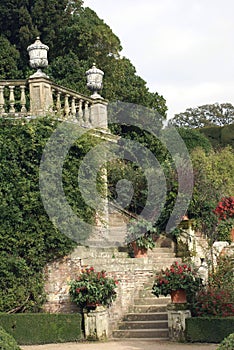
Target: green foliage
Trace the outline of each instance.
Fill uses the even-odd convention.
[[[186,340],[190,342],[219,343],[226,337],[233,332],[234,322],[234,317],[227,318],[213,317],[214,318],[204,317],[193,317],[186,319]]]
[[[213,147],[213,148],[218,149],[222,147],[226,147],[229,146],[234,147],[234,137],[233,139],[234,131],[234,123],[220,127],[216,126],[207,127],[199,129],[200,132],[206,136],[209,140]]]
[[[221,146],[224,147],[230,145],[233,149],[234,147],[234,123],[231,124],[226,126],[225,126],[221,128]]]
[[[0,325],[4,326],[7,332],[13,336],[19,344],[26,345],[70,342],[74,342],[82,339],[82,315],[78,313],[70,314],[61,314],[29,313],[27,314],[0,314]],[[15,348],[9,348],[9,350],[13,350]]]
[[[234,192],[234,154],[231,148],[225,148],[219,151],[212,151],[207,155],[202,149],[197,149],[192,152],[192,158],[194,174],[194,185],[193,196],[189,207],[188,214],[190,218],[194,218],[196,226],[202,230],[202,232],[206,234],[210,240],[211,245],[217,237],[218,219],[214,212],[215,207],[220,199],[225,196],[231,196]]]
[[[128,227],[127,242],[135,242],[138,247],[141,248],[148,249],[152,249],[155,247],[155,243],[154,239],[155,237],[154,233],[158,232],[157,231],[157,228],[153,226],[151,222],[144,219],[130,219]]]
[[[72,301],[82,308],[86,307],[87,309],[91,306],[95,307],[97,305],[108,306],[115,300],[117,295],[115,290],[118,283],[118,281],[106,275],[105,271],[96,272],[93,267],[84,269],[81,274],[74,280],[69,283],[70,287],[69,293]]]
[[[0,70],[0,79],[13,79],[20,78],[20,73],[18,70],[18,66],[17,66],[19,59],[19,53],[15,47],[11,45],[9,41],[2,35],[0,37],[0,63],[1,61]]]
[[[194,307],[194,315],[203,317],[210,316],[218,316],[225,317],[234,316],[234,296],[233,275],[233,271],[234,265],[233,260],[231,256],[219,256],[215,270],[210,272],[208,280],[208,285],[204,289],[200,291],[196,297],[196,301]]]
[[[217,350],[233,350],[234,348],[234,333],[231,334],[224,339],[218,347]]]
[[[48,73],[50,77],[58,83],[74,89],[82,93],[87,93],[85,81],[85,71],[91,67],[94,61],[105,73],[103,96],[112,101],[118,100],[141,104],[156,109],[165,119],[167,108],[164,98],[157,93],[151,93],[147,87],[145,81],[136,74],[136,69],[126,57],[120,57],[121,45],[119,38],[114,34],[110,27],[101,20],[94,11],[89,8],[83,8],[83,0],[35,0],[29,1],[25,0],[18,1],[7,0],[0,4],[0,31],[11,44],[4,46],[9,62],[5,66],[15,58],[15,51],[19,54],[20,58],[17,62],[18,72],[14,69],[15,62],[11,71],[12,78],[28,78],[28,59],[27,48],[39,34],[42,41],[49,46],[49,64]],[[10,52],[14,53],[11,58]]]
[[[206,153],[210,153],[209,152],[212,148],[210,141],[200,132],[198,130],[183,128],[178,128],[177,130],[185,143],[186,146],[189,152],[198,147],[202,148]]]
[[[220,104],[216,103],[214,104],[210,104],[204,105],[194,108],[190,108],[186,109],[186,111],[182,113],[176,114],[174,118],[170,120],[170,124],[178,127],[193,128],[201,128],[209,126],[221,126],[231,124],[234,122],[234,107],[229,103],[224,103]]]
[[[12,121],[1,119],[0,124],[1,167],[0,176],[0,205],[1,215],[0,238],[0,311],[9,311],[18,312],[39,310],[44,301],[42,270],[46,263],[69,253],[76,244],[59,231],[50,220],[45,210],[40,196],[39,179],[39,166],[43,150],[48,139],[59,123],[51,118],[29,120],[24,119]],[[95,211],[85,204],[77,187],[77,172],[83,157],[95,143],[96,138],[87,135],[76,142],[70,150],[64,162],[63,175],[63,185],[67,200],[76,214],[87,222],[92,223]],[[54,190],[54,183],[50,183],[50,190]]]
[[[20,348],[17,344],[14,338],[10,335],[1,327],[0,328],[0,349],[3,350],[20,350]]]

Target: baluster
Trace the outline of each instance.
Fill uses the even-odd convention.
[[[75,119],[76,115],[76,107],[75,103],[76,99],[75,97],[72,97],[71,108],[71,113],[72,117],[74,117]]]
[[[14,108],[15,103],[14,92],[14,87],[16,86],[9,86],[10,92],[9,100],[10,106],[9,112],[11,113],[15,113],[15,106]]]
[[[78,119],[78,120],[81,126],[83,126],[83,108],[82,110],[83,101],[81,98],[79,101]]]
[[[27,88],[23,85],[20,86],[21,92],[21,111],[22,113],[26,113],[27,111],[25,106],[26,104],[25,88]]]
[[[66,119],[69,115],[70,110],[69,103],[68,98],[69,100],[70,95],[68,94],[65,95],[64,108],[65,117]]]
[[[90,121],[89,106],[89,102],[87,101],[85,101],[85,105],[84,116],[85,126],[88,126],[86,127],[90,126]]]
[[[1,115],[3,113],[5,113],[4,104],[5,106],[4,93],[4,86],[0,86],[0,111]]]
[[[61,92],[57,91],[57,95],[56,108],[58,114],[62,113],[61,112]]]

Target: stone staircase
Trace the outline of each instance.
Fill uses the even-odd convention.
[[[122,320],[118,324],[118,329],[114,330],[112,334],[113,338],[143,339],[158,340],[169,340],[168,325],[167,306],[171,301],[170,297],[166,297],[162,296],[158,298],[154,296],[151,292],[154,280],[154,273],[143,286],[138,293],[138,295],[134,298],[133,303],[129,308],[128,313],[125,314]],[[148,253],[148,258],[154,272],[160,271],[160,270],[170,266],[175,261],[180,262],[180,259],[176,258],[172,248],[165,248],[157,247]]]
[[[77,247],[73,253],[73,258],[81,258],[81,266],[93,266],[96,271],[104,270],[109,274],[114,276],[120,279],[121,288],[121,295],[125,294],[126,306],[121,307],[121,313],[117,318],[116,314],[119,302],[122,304],[121,298],[112,308],[109,315],[112,338],[117,338],[163,340],[168,340],[168,326],[166,306],[170,301],[170,297],[163,297],[157,298],[151,292],[154,280],[155,273],[169,266],[175,261],[180,261],[180,259],[175,257],[174,247],[161,247],[159,241],[156,248],[148,252],[148,256],[143,258],[131,258],[126,251],[120,251],[120,248],[95,248]]]
[[[151,292],[152,287],[153,283],[153,278],[150,278],[151,282],[146,283],[139,293],[138,297],[135,298],[133,304],[129,309],[127,314],[125,314],[122,320],[118,325],[118,329],[113,331],[112,336],[114,338],[143,339],[160,340],[168,340],[168,319],[166,307],[169,302],[170,302],[170,298],[164,297],[156,298]]]

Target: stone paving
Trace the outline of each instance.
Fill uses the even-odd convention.
[[[24,350],[216,350],[218,345],[218,344],[191,343],[186,343],[164,342],[149,340],[146,341],[142,340],[125,340],[123,341],[117,341],[97,342],[87,343],[89,342],[81,343],[73,343],[41,345],[25,346],[20,346]]]

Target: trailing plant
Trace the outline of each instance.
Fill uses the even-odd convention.
[[[82,308],[87,307],[94,307],[97,305],[108,306],[115,300],[117,295],[116,290],[117,285],[118,281],[113,278],[107,276],[105,271],[96,272],[93,267],[83,269],[81,274],[75,279],[70,282],[69,285],[70,286],[69,293],[72,301]]]
[[[127,239],[126,239],[128,244],[131,245],[131,242],[135,242],[138,247],[142,249],[153,249],[155,246],[155,238],[157,235],[156,233],[158,232],[157,228],[153,226],[151,222],[144,219],[137,220],[132,218],[129,222],[128,229]]]

